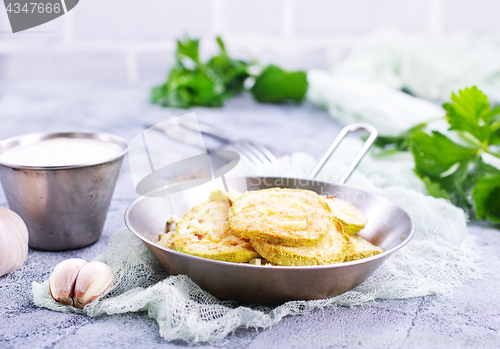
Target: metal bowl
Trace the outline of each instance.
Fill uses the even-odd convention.
[[[248,190],[262,189],[277,187],[307,189],[317,193],[334,195],[357,206],[368,217],[368,224],[358,235],[381,247],[385,252],[366,259],[330,265],[314,266],[259,266],[241,263],[233,263],[206,259],[178,252],[158,245],[159,233],[164,231],[166,221],[173,213],[169,198],[153,197],[142,197],[133,202],[125,212],[125,221],[128,227],[145,245],[166,271],[173,275],[186,274],[203,289],[220,298],[248,302],[268,304],[280,304],[287,301],[319,299],[331,297],[345,292],[361,284],[393,253],[403,247],[413,236],[415,227],[411,217],[400,207],[385,198],[343,185],[339,185],[308,179],[265,177],[251,177],[246,179]],[[343,135],[351,130],[364,129],[371,131],[372,135],[365,145],[366,151],[376,136],[373,129],[365,125],[352,125]],[[331,153],[340,141],[338,137],[310,176],[314,177]],[[351,172],[362,157],[362,154],[352,163]]]
[[[91,244],[97,241],[101,235],[115,186],[123,159],[128,149],[128,143],[121,138],[110,134],[102,133],[38,133],[14,137],[0,142],[0,154],[12,148],[54,138],[89,138],[117,144],[123,151],[112,158],[101,161],[90,163],[66,166],[41,167],[37,166],[25,166],[0,162],[0,178],[10,209],[20,215],[27,225],[29,233],[29,247],[37,249],[55,251],[80,248]]]

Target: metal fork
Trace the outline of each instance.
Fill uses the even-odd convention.
[[[273,163],[276,159],[275,155],[266,147],[248,140],[229,136],[213,126],[197,123],[192,123],[185,120],[171,120],[170,127],[160,129],[170,137],[183,142],[193,144],[198,146],[204,148],[204,144],[199,144],[198,138],[189,134],[190,132],[201,133],[211,137],[221,143],[221,147],[224,146],[232,148],[239,153],[242,158],[253,163],[259,167],[265,166]],[[156,126],[152,122],[146,125],[149,127]]]
[[[248,160],[252,161],[254,164],[262,166],[273,163],[276,159],[273,153],[267,148],[263,146],[246,139],[236,138],[229,136],[218,129],[206,124],[194,124],[184,121],[179,124],[193,131],[199,131],[206,135],[216,139],[227,146],[231,146],[237,150],[240,155]]]

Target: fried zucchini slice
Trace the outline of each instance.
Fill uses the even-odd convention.
[[[160,245],[171,249],[175,249],[174,245],[174,241],[175,231],[169,231],[171,232],[164,233],[160,233],[160,239],[158,243]]]
[[[347,253],[345,261],[357,260],[370,257],[385,252],[381,248],[358,236],[354,235],[355,236],[350,236],[350,247]]]
[[[243,194],[233,189],[228,190],[230,191],[224,193],[228,199],[231,205]]]
[[[329,231],[316,245],[308,246],[286,246],[276,243],[272,243],[255,239],[250,239],[252,246],[263,258],[272,263],[283,266],[308,266],[330,264],[343,262],[349,249],[349,236],[343,232],[341,223],[335,220],[332,225]]]
[[[233,189],[231,189],[227,192],[224,192],[220,190],[216,190],[210,193],[209,197],[209,201],[228,201],[230,206],[243,194]]]
[[[350,235],[354,235],[364,228],[368,221],[367,219],[361,211],[353,205],[343,200],[339,199],[335,197],[326,197],[326,201],[331,209],[334,218],[341,222],[345,233]]]
[[[253,249],[248,241],[241,238],[234,234],[231,230],[228,221],[228,215],[230,207],[230,203],[224,193],[218,191],[210,194],[210,200],[191,209],[177,224],[176,232],[173,238],[173,242],[174,248],[178,251],[197,256],[212,259],[233,262],[248,262],[254,258],[259,257],[258,253]]]
[[[165,232],[161,232],[159,235],[159,241],[158,243],[162,246],[172,249],[176,249],[174,247],[174,241],[173,239],[175,235],[176,225],[179,220],[178,219],[175,215],[173,215],[167,220],[166,225],[166,227]]]
[[[333,218],[331,211],[324,198],[313,192],[306,190],[275,188],[248,192],[240,196],[232,205],[229,216],[229,222],[232,230],[239,236],[246,239],[257,239],[289,246],[297,246],[314,245],[328,232],[332,224]]]

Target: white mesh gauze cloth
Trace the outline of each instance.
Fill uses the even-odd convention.
[[[307,75],[309,85],[307,96],[308,100],[328,110],[331,116],[341,123],[366,122],[377,128],[381,135],[397,135],[413,126],[445,115],[444,110],[430,101],[440,102],[449,101],[452,92],[475,85],[484,92],[492,103],[500,103],[500,40],[500,36],[478,37],[463,33],[459,33],[431,38],[420,34],[406,34],[390,30],[383,30],[369,35],[357,44],[350,52],[348,56],[331,71],[310,70]],[[412,95],[401,91],[410,91]]]
[[[117,314],[129,312],[145,311],[158,322],[161,336],[169,341],[180,339],[192,344],[219,341],[240,326],[260,328],[270,327],[285,316],[305,314],[320,308],[359,305],[378,299],[401,299],[433,295],[450,296],[454,286],[468,280],[482,277],[482,272],[475,264],[477,257],[474,244],[466,228],[466,218],[463,211],[444,200],[427,196],[418,191],[424,190],[419,181],[412,177],[411,159],[396,155],[390,158],[378,159],[367,157],[350,179],[347,184],[387,197],[407,210],[413,218],[417,228],[415,236],[409,244],[389,258],[365,283],[350,291],[335,297],[321,300],[289,302],[277,307],[269,307],[260,305],[244,306],[234,302],[220,300],[203,291],[186,276],[174,276],[168,277],[141,242],[126,230],[117,231],[112,237],[108,251],[97,259],[109,264],[115,273],[115,280],[107,293],[86,306],[83,310],[58,304],[50,297],[47,281],[41,284],[33,283],[34,302],[38,306],[65,312],[80,312],[93,317],[105,314]],[[247,174],[259,174],[301,177],[306,177],[314,165],[314,159],[304,154],[295,154],[281,159],[271,167],[263,169],[248,169]],[[340,149],[341,154],[327,164],[320,179],[335,180],[345,166],[354,147],[348,145]]]
[[[440,117],[444,116],[445,112],[442,108],[426,100],[411,96],[405,93],[384,85],[378,82],[366,81],[354,78],[339,78],[328,72],[313,69],[308,72],[307,77],[309,85],[307,95],[309,101],[328,110],[330,116],[342,124],[361,122],[367,122],[378,130],[381,135],[394,136],[418,124]]]
[[[436,36],[431,36],[423,34],[409,34],[387,29],[374,32],[364,38],[354,46],[345,59],[334,67],[332,73],[336,78],[360,80],[380,84],[395,90],[407,90],[413,95],[429,100],[443,102],[449,100],[451,93],[475,85],[489,96],[490,102],[500,103],[500,81],[499,77],[500,69],[498,62],[500,58],[500,36],[496,34],[479,36],[461,32]]]

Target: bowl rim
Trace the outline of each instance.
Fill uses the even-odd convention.
[[[112,134],[101,132],[43,132],[39,133],[33,133],[16,136],[0,141],[0,155],[3,153],[19,146],[24,146],[36,143],[45,140],[60,138],[74,138],[93,139],[118,145],[122,150],[122,152],[108,159],[70,165],[46,166],[35,166],[21,165],[0,160],[0,165],[14,169],[39,170],[63,170],[76,169],[100,165],[115,161],[125,156],[128,152],[129,147],[127,141],[121,137]]]
[[[370,263],[379,259],[385,259],[403,247],[410,242],[414,236],[416,228],[414,220],[406,210],[399,205],[388,199],[382,196],[365,191],[351,186],[319,181],[315,180],[309,180],[317,183],[322,183],[326,185],[334,185],[361,192],[385,201],[403,211],[408,218],[410,225],[409,231],[404,240],[398,245],[377,255],[357,260],[333,264],[318,265],[312,266],[277,266],[255,265],[247,263],[239,263],[216,260],[200,257],[177,251],[167,248],[145,237],[133,228],[130,218],[131,211],[139,202],[150,199],[161,199],[157,197],[150,197],[142,196],[134,200],[127,208],[124,215],[125,224],[130,231],[144,243],[164,251],[181,257],[195,260],[195,261],[218,265],[222,267],[245,268],[251,268],[275,270],[315,270],[346,267],[361,264]],[[300,179],[307,180],[306,178],[253,176],[247,178],[258,178],[296,180]]]

